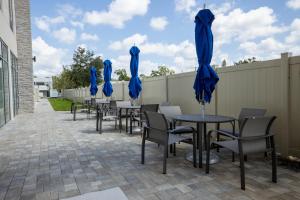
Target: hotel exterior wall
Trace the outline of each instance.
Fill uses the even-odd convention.
[[[281,55],[281,59],[258,62],[216,69],[219,76],[220,80],[214,93],[211,103],[206,105],[206,113],[212,114],[227,115],[237,117],[242,107],[267,108],[267,115],[276,115],[277,117],[272,131],[276,134],[277,150],[281,153],[285,155],[291,154],[300,156],[300,60],[300,56],[294,57],[289,57],[286,53]],[[199,103],[194,98],[193,84],[195,76],[195,72],[189,72],[165,77],[148,78],[143,80],[143,90],[140,99],[141,103],[160,103],[165,101],[169,101],[174,105],[180,105],[184,113],[199,113],[201,112]],[[120,82],[114,82],[114,95],[115,99],[129,100],[128,94],[124,92],[127,87],[128,83]],[[67,90],[62,93],[66,98],[74,99],[74,90]]]

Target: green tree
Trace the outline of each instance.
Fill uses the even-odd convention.
[[[240,64],[244,64],[249,63],[257,62],[257,61],[255,57],[250,58],[242,60],[237,61],[239,62],[234,62],[235,67],[236,66]]]
[[[58,90],[59,92],[63,89],[77,88],[82,87],[88,87],[90,84],[90,67],[93,66],[96,68],[98,77],[98,84],[102,83],[103,80],[101,72],[103,68],[103,62],[101,58],[102,57],[94,57],[94,53],[93,52],[81,47],[79,47],[74,51],[73,58],[73,64],[67,67],[68,66],[63,66],[63,70],[59,75],[52,78],[53,82],[53,88]]]
[[[170,75],[175,74],[175,71],[166,66],[158,66],[158,69],[156,70],[152,70],[151,74],[150,75],[151,77],[162,76]]]
[[[114,73],[118,76],[118,80],[121,81],[129,81],[130,79],[130,78],[127,74],[126,70],[124,69],[118,69],[117,71],[116,69]]]
[[[72,75],[73,75],[71,69],[70,70],[67,66],[63,66],[63,71],[57,76],[53,76],[52,79],[53,84],[53,88],[58,90],[60,92],[64,89],[71,89],[76,87],[76,85],[73,80]]]

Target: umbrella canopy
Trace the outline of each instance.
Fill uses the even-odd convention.
[[[197,73],[194,84],[194,87],[196,98],[199,102],[210,102],[212,94],[219,79],[218,75],[210,65],[212,57],[213,51],[213,35],[211,29],[212,22],[214,21],[214,16],[212,12],[208,9],[204,9],[199,11],[195,18],[195,24],[196,22],[195,31],[195,41],[199,67],[198,68]]]
[[[90,92],[91,96],[95,96],[96,95],[98,90],[97,83],[97,72],[95,67],[93,65],[90,69]]]
[[[141,81],[140,80],[138,76],[138,70],[139,58],[139,54],[140,50],[135,46],[134,46],[130,49],[131,59],[130,64],[131,78],[128,86],[129,90],[129,94],[132,99],[137,99],[142,89]]]
[[[113,91],[112,85],[110,81],[111,81],[112,66],[111,66],[112,64],[110,60],[105,60],[104,63],[104,78],[105,84],[104,82],[103,88],[102,90],[104,94],[106,97],[110,97]]]

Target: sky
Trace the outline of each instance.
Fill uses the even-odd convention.
[[[129,72],[130,59],[129,50],[134,44],[141,49],[140,56],[139,73],[148,75],[160,65],[167,65],[178,73],[192,71],[197,67],[197,60],[194,41],[195,16],[199,10],[203,8],[204,3],[214,13],[215,17],[212,28],[214,36],[214,50],[212,64],[221,65],[224,58],[228,66],[241,59],[255,57],[259,60],[265,60],[279,58],[281,53],[290,52],[294,55],[300,55],[300,0],[159,0],[46,0],[31,0],[31,8],[33,55],[37,57],[37,62],[34,63],[34,74],[41,77],[57,75],[62,71],[62,66],[72,64],[72,56],[75,49],[79,46],[92,50],[96,56],[101,56],[103,60],[108,59],[112,62],[113,71],[120,68],[124,68]]]

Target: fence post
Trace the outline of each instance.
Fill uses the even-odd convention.
[[[166,91],[165,90],[166,93],[166,102],[169,102],[169,95],[168,82],[168,76],[165,76],[165,80],[166,88],[165,87]]]
[[[289,155],[288,154],[289,148],[289,143],[290,123],[290,77],[289,58],[289,54],[287,53],[282,53],[281,56],[280,68],[281,76],[281,81],[282,79],[281,86],[281,124],[282,132],[280,136],[281,145],[281,153],[285,156]]]
[[[125,83],[126,82],[122,81],[122,100],[125,100],[125,89],[124,86],[125,88]]]

